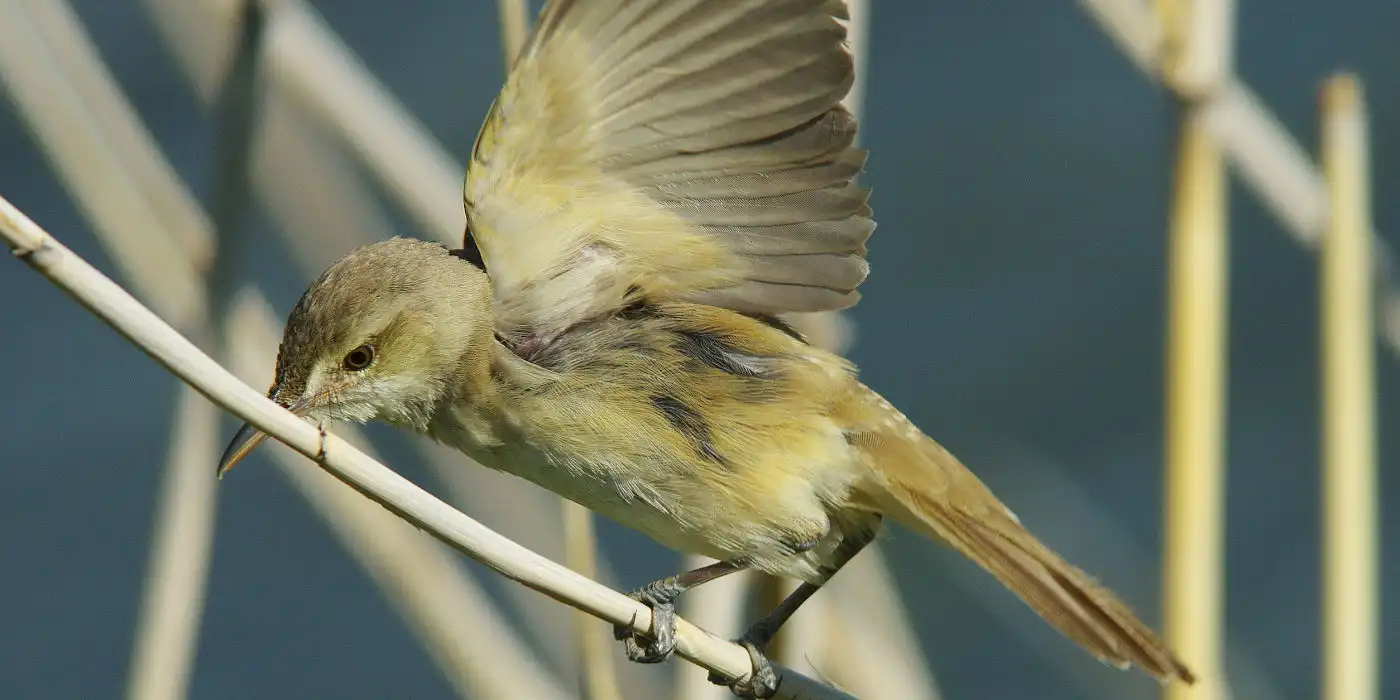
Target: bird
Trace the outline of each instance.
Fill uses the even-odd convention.
[[[399,236],[354,250],[311,283],[288,316],[268,397],[309,421],[384,421],[450,445],[485,467],[517,475],[682,552],[710,556],[718,563],[655,581],[629,594],[654,611],[648,634],[617,628],[629,659],[650,664],[667,659],[675,649],[675,598],[694,587],[746,568],[799,580],[796,591],[737,640],[749,652],[754,670],[744,679],[710,678],[744,698],[770,697],[780,680],[762,650],[786,620],[881,531],[887,518],[965,554],[1061,632],[1107,664],[1138,667],[1161,681],[1194,682],[1192,672],[1115,594],[1040,542],[966,466],[862,381],[850,361],[809,344],[789,321],[795,313],[841,310],[855,304],[869,270],[866,244],[875,227],[868,189],[857,182],[868,153],[856,145],[857,121],[842,104],[855,78],[847,37],[848,8],[843,0],[549,0],[517,58],[471,149],[463,190],[466,225],[461,249]],[[245,424],[219,461],[221,476],[266,436]]]

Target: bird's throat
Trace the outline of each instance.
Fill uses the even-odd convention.
[[[434,439],[464,451],[478,461],[486,463],[512,440],[518,438],[520,424],[512,409],[512,397],[548,381],[551,373],[524,360],[499,341],[491,339],[483,357],[468,357],[463,363],[460,390],[446,396],[436,405],[427,431]]]

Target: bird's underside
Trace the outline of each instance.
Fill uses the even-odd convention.
[[[885,515],[959,550],[994,575],[1055,626],[1103,660],[1116,665],[1136,664],[1159,678],[1191,677],[1151,630],[1108,591],[1039,542],[968,469],[857,378],[850,363],[807,344],[781,323],[707,305],[674,302],[636,305],[610,317],[576,326],[523,358],[552,377],[518,389],[503,388],[503,409],[521,416],[519,442],[538,444],[545,463],[525,476],[678,550],[715,557],[726,564],[658,582],[637,592],[641,599],[665,607],[678,592],[733,570],[752,568],[804,580],[798,598],[755,629],[771,631],[873,537]],[[653,639],[651,647],[630,646],[630,654],[640,660],[664,657]],[[591,435],[588,446],[557,439],[567,435]],[[749,638],[762,642],[768,633],[758,632]],[[518,470],[520,461],[499,467]]]

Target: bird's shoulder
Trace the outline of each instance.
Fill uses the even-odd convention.
[[[703,304],[668,302],[635,305],[615,314],[570,329],[528,357],[529,364],[552,379],[515,390],[508,401],[533,408],[525,413],[549,418],[551,433],[604,430],[610,434],[636,433],[650,440],[684,439],[726,455],[742,445],[780,443],[799,433],[828,432],[844,398],[859,386],[852,366],[841,358],[809,345],[781,321],[754,317]]]
[[[534,354],[529,361],[554,379],[512,393],[506,400],[523,422],[523,432],[557,462],[591,470],[620,483],[639,479],[662,491],[714,500],[713,489],[723,489],[723,498],[736,502],[766,493],[797,500],[827,497],[843,489],[851,474],[845,467],[854,456],[846,440],[842,416],[860,385],[849,362],[806,343],[780,320],[751,316],[703,304],[668,302],[636,305],[614,315],[572,328]]]
[[[560,374],[608,376],[623,383],[652,385],[699,380],[752,387],[799,382],[841,381],[855,372],[847,361],[810,345],[798,331],[777,317],[745,314],[707,304],[667,301],[654,303],[639,302],[603,318],[575,326],[524,358],[541,367]]]

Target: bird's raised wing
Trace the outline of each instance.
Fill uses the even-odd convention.
[[[845,46],[847,12],[843,0],[550,0],[484,124],[473,152],[464,187],[468,226],[493,281],[498,329],[505,335],[547,339],[574,324],[643,299],[696,299],[745,312],[771,314],[844,308],[858,300],[856,288],[866,276],[865,241],[873,230],[867,190],[852,184],[867,155],[852,146],[857,123],[839,103],[853,83],[853,62]]]

